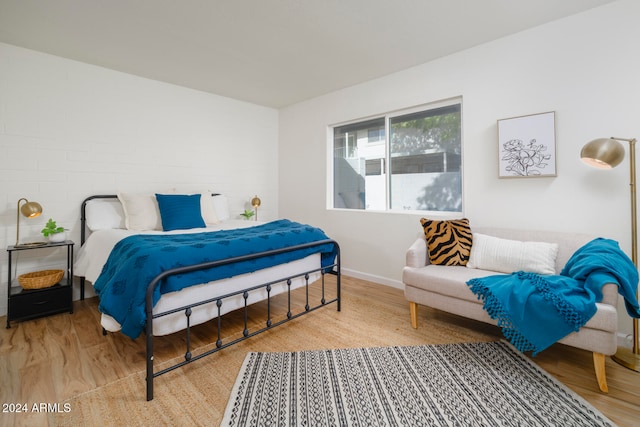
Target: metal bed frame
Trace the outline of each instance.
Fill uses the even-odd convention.
[[[341,311],[341,271],[340,248],[337,242],[331,239],[274,250],[216,261],[175,268],[163,272],[154,278],[147,286],[145,308],[147,318],[146,327],[146,397],[148,402],[153,399],[154,385],[154,378],[224,349],[317,309],[335,302],[337,306],[337,311]],[[153,290],[167,277],[178,274],[182,274],[248,260],[324,245],[330,243],[336,247],[336,257],[333,264],[253,286],[220,296],[213,297],[164,312],[153,314]],[[154,371],[154,348],[153,319],[183,311],[188,325],[184,330],[186,337],[186,348],[183,361],[158,371]],[[216,318],[217,338],[214,348],[197,355],[191,354],[191,332],[190,317],[194,308],[214,301],[219,312]],[[241,337],[223,343],[221,312],[225,300],[239,295],[244,299],[243,314],[244,327]],[[248,300],[250,293],[259,289],[265,289],[267,294],[267,318],[263,326],[250,332],[248,322]],[[272,316],[272,285],[286,281],[287,309],[286,317],[274,322]],[[305,301],[304,310],[297,313],[291,311],[292,296],[291,291],[292,279],[304,277]],[[95,195],[87,198],[81,204],[81,246],[86,241],[86,203],[94,199],[114,199],[117,195]],[[315,305],[310,305],[309,289],[311,285],[309,281],[310,275],[317,272],[321,274],[320,284],[321,298]],[[335,297],[327,300],[325,296],[326,285],[325,280],[326,273],[336,276],[336,290]],[[85,277],[80,277],[80,299],[84,299]]]

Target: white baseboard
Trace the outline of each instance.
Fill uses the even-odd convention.
[[[342,268],[341,271],[344,275],[360,279],[387,286],[399,289],[404,289],[404,284],[399,280],[395,280],[358,271],[345,268]]]

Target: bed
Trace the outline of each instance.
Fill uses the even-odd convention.
[[[334,302],[340,312],[340,252],[338,244],[319,229],[287,220],[263,222],[230,219],[225,195],[205,193],[182,195],[127,194],[90,196],[81,205],[81,246],[74,264],[75,275],[80,277],[80,294],[84,300],[85,282],[90,281],[100,299],[101,323],[104,333],[119,331],[134,338],[144,331],[146,342],[147,386],[147,400],[153,399],[153,378]],[[178,332],[184,330],[186,347],[183,361],[158,371],[154,371],[153,360],[154,337]],[[194,356],[190,347],[191,327],[211,321],[211,327],[218,329],[214,348]],[[271,311],[271,301],[276,295],[285,294],[291,308],[291,291],[304,287],[305,302],[302,310],[294,313],[289,307],[285,318],[273,319]],[[237,310],[243,310],[244,329],[240,338],[225,340],[220,319],[225,314]],[[268,308],[261,327],[249,326],[249,306],[263,300]],[[327,300],[325,278],[327,274],[335,276],[335,286]],[[311,286],[320,291],[318,300],[309,296]]]

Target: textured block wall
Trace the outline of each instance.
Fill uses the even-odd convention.
[[[48,218],[53,218],[70,231],[70,237],[79,243],[80,229],[80,203],[88,195],[114,193],[118,191],[196,191],[208,190],[228,194],[232,216],[236,216],[249,205],[249,201],[256,193],[262,198],[261,219],[277,218],[277,166],[278,114],[276,110],[138,77],[0,43],[0,284],[0,315],[6,314],[6,246],[14,244],[16,236],[16,203],[21,196],[39,202],[44,208],[43,216],[35,219],[21,218],[21,241],[41,240],[40,230]],[[16,274],[59,264],[64,252],[29,251],[20,253]],[[40,266],[34,257],[44,257]]]

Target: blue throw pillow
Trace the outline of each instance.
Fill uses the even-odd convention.
[[[185,195],[174,195],[156,194],[163,230],[168,231],[180,229],[202,228],[207,227],[201,215],[201,194]]]

